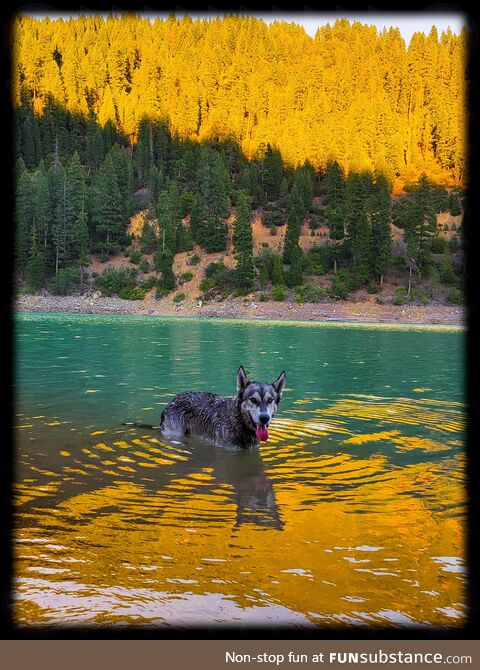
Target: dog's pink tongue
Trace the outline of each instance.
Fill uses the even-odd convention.
[[[257,425],[256,430],[256,435],[257,438],[259,442],[265,441],[265,443],[268,439],[268,431],[266,427],[264,426]]]

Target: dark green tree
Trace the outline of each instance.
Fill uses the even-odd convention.
[[[238,288],[247,291],[253,289],[253,280],[255,275],[253,257],[253,245],[251,223],[250,217],[251,217],[249,197],[244,191],[240,191],[237,201],[237,205],[236,218],[233,237],[234,247],[234,253],[237,263],[235,275]]]

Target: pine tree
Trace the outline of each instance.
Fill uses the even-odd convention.
[[[283,163],[279,149],[273,149],[269,143],[266,149],[266,153],[263,162],[263,187],[269,200],[275,200],[279,197],[280,189],[283,178]]]
[[[253,280],[255,276],[253,258],[253,247],[251,223],[250,219],[251,215],[248,195],[244,191],[240,191],[237,201],[237,207],[236,218],[233,237],[234,247],[234,253],[237,263],[235,274],[237,286],[243,290],[247,291],[253,289]]]
[[[34,202],[34,217],[39,238],[38,243],[43,247],[44,253],[46,253],[47,245],[50,232],[51,218],[52,218],[51,209],[51,199],[47,177],[41,166],[34,174],[34,191],[35,195]]]
[[[371,201],[367,208],[369,210],[371,218],[372,242],[372,269],[376,274],[380,284],[382,289],[384,276],[390,265],[391,261],[392,237],[391,230],[392,207],[391,203],[389,186],[387,180],[383,177],[379,177],[375,186],[375,191]]]
[[[32,185],[26,169],[18,179],[15,191],[15,229],[16,237],[15,244],[16,266],[22,277],[29,258],[29,252],[31,229],[33,223],[31,201]]]
[[[286,280],[287,286],[292,287],[298,286],[302,285],[303,281],[302,272],[302,252],[299,246],[297,244],[293,249],[291,255],[290,265],[290,269],[286,276]]]
[[[95,204],[94,221],[98,232],[105,234],[105,241],[103,247],[106,253],[118,250],[118,243],[125,231],[128,221],[122,203],[122,199],[114,166],[110,155],[107,155],[98,172],[95,181]]]
[[[304,203],[301,191],[300,180],[294,182],[289,201],[287,228],[285,237],[283,258],[285,263],[290,264],[294,250],[298,246],[304,209]]]

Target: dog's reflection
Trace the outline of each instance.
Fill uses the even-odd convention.
[[[231,486],[234,490],[236,505],[236,527],[249,523],[281,530],[284,525],[276,502],[275,493],[271,482],[265,470],[264,463],[259,449],[228,451],[217,449],[215,462],[213,466],[215,479]]]

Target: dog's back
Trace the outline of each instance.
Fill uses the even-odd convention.
[[[163,434],[168,437],[191,435],[213,441],[217,441],[220,435],[226,432],[226,419],[228,418],[229,429],[232,415],[232,404],[234,404],[234,398],[230,396],[220,396],[213,393],[192,391],[179,394],[162,410],[160,426]]]

